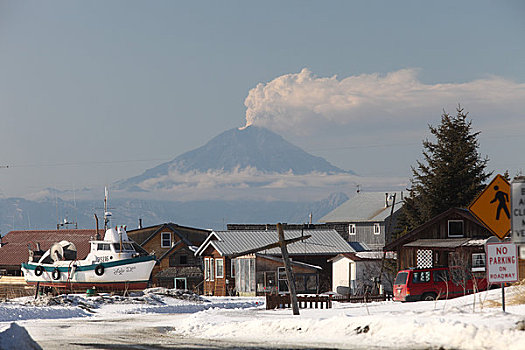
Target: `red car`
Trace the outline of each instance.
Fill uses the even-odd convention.
[[[485,278],[476,279],[467,269],[460,267],[438,267],[434,268],[412,268],[399,271],[395,279],[393,291],[395,301],[414,301],[425,300],[448,299],[469,294],[487,289],[487,282]]]

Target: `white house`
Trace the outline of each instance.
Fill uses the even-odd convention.
[[[332,290],[341,294],[363,294],[366,292],[372,292],[375,282],[379,277],[384,253],[376,251],[364,251],[362,252],[340,254],[330,260],[332,263]],[[392,277],[387,272],[387,268],[384,267],[381,282],[381,289],[387,292],[392,292]],[[385,257],[386,261],[394,259],[394,254],[389,251]]]

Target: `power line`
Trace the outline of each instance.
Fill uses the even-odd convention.
[[[52,163],[29,163],[17,165],[7,166],[13,168],[27,168],[50,167],[78,166],[91,165],[104,165],[113,164],[136,163],[140,162],[163,161],[168,161],[173,158],[150,158],[148,159],[122,160],[104,161],[96,161],[74,162]]]

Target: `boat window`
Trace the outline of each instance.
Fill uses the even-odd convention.
[[[98,243],[97,248],[97,250],[102,251],[110,251],[110,244],[108,243]]]
[[[122,243],[122,251],[134,251],[134,249],[131,243]],[[114,250],[117,252],[120,252],[120,243],[113,243]]]

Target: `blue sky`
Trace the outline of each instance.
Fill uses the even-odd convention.
[[[245,125],[247,97],[263,93],[281,88],[284,81],[297,103],[280,101],[284,115],[272,115],[276,100],[255,100],[256,124],[270,128],[309,152],[326,158],[334,164],[366,176],[392,176],[409,179],[411,165],[421,156],[421,142],[428,134],[428,124],[437,125],[443,108],[452,113],[459,102],[472,114],[474,130],[480,130],[481,152],[491,159],[489,166],[498,173],[508,169],[513,174],[525,167],[523,132],[525,104],[525,4],[520,1],[325,1],[23,1],[0,1],[0,165],[9,165],[9,169],[0,169],[0,195],[23,196],[49,186],[64,189],[98,187],[136,174],[203,144],[224,130]],[[359,108],[338,106],[331,97],[332,90],[347,101],[365,101]],[[298,86],[305,76],[312,84]],[[323,112],[327,103],[338,108]],[[311,96],[314,85],[321,93]],[[319,103],[307,107],[312,98]],[[403,86],[399,94],[395,82]],[[336,84],[325,83],[332,77]],[[303,113],[306,108],[316,113]]]

